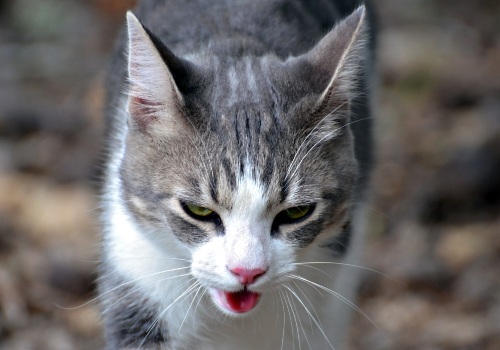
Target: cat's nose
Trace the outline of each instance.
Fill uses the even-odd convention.
[[[237,276],[239,282],[246,285],[254,283],[255,280],[266,272],[266,270],[260,269],[248,269],[240,267],[236,267],[236,268],[229,269],[233,275]]]

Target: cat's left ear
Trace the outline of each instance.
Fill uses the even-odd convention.
[[[366,11],[364,6],[361,6],[348,17],[340,22],[307,53],[299,58],[312,68],[311,80],[318,90],[322,91],[316,105],[315,115],[323,116],[336,111],[340,112],[349,108],[350,102],[354,96],[362,69],[363,60],[366,54],[368,34],[366,19]]]
[[[138,20],[132,13],[128,11],[127,16],[128,48],[128,102],[127,106],[132,130],[138,130],[149,134],[153,133],[165,135],[178,135],[190,128],[182,112],[184,102],[180,86],[176,81],[187,82],[191,74],[192,67],[187,61],[176,56],[157,38],[145,27]]]

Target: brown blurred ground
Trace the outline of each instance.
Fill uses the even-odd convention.
[[[376,106],[377,113],[378,165],[374,175],[373,203],[369,206],[370,222],[365,265],[392,277],[392,279],[373,273],[366,274],[358,304],[377,326],[358,314],[351,335],[350,349],[388,350],[413,349],[470,349],[491,350],[500,348],[500,7],[499,1],[407,0],[377,0],[376,5],[379,15],[379,87]],[[74,0],[0,0],[0,349],[99,349],[102,345],[99,310],[95,302],[84,304],[95,296],[95,269],[99,255],[98,200],[99,154],[103,124],[100,113],[103,101],[102,81],[113,41],[128,5],[135,1],[113,0],[78,1]]]

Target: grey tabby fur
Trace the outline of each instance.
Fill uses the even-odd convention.
[[[362,201],[371,162],[370,108],[368,82],[372,62],[372,42],[365,8],[356,1],[232,0],[144,0],[134,12],[141,24],[130,13],[127,31],[120,40],[109,81],[107,110],[109,154],[104,203],[104,245],[100,290],[104,313],[105,331],[109,349],[265,349],[310,347],[314,349],[342,348],[349,306],[310,305],[340,319],[337,326],[331,326],[326,315],[323,324],[332,328],[313,331],[316,340],[298,325],[302,316],[303,327],[319,327],[311,317],[323,318],[320,310],[304,311],[315,291],[278,292],[284,283],[291,288],[290,275],[312,255],[316,261],[354,263],[360,248],[362,225],[358,203]],[[218,241],[239,240],[231,223],[255,208],[260,212],[257,224],[265,228],[266,244],[249,241],[248,246],[227,255],[243,261],[266,261],[270,270],[254,285],[262,300],[249,315],[225,315],[212,304],[206,290],[213,287],[235,292],[238,288],[214,267],[204,269],[196,264],[197,254]],[[353,298],[358,271],[335,268],[325,270],[345,297]],[[258,318],[287,319],[275,329],[248,330],[253,336],[236,334],[231,324],[252,326]],[[310,204],[312,213],[299,223],[287,224],[278,220],[284,208]],[[219,215],[208,221],[195,220],[182,210],[186,202],[216,210]],[[243,189],[245,181],[258,185],[255,190],[265,199],[262,209],[253,198],[247,209]],[[266,314],[267,296],[275,293],[282,304],[277,313]],[[323,269],[323,265],[310,265],[315,268],[299,270],[305,277],[313,279],[315,269]],[[306,301],[287,302],[285,296],[298,298],[303,293]],[[256,252],[257,258],[242,257],[242,251]],[[213,261],[224,246],[217,246],[211,254]],[[177,278],[182,272],[160,275],[167,270],[189,272]],[[268,246],[277,244],[281,247],[276,255]],[[245,230],[255,222],[248,222],[237,230]],[[278,332],[278,340],[269,335]]]

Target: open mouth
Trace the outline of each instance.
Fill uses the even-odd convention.
[[[220,290],[216,290],[215,298],[219,305],[228,310],[235,313],[245,313],[251,310],[256,306],[258,302],[260,297],[260,293],[248,291],[245,286],[243,290],[236,292],[229,292]]]

